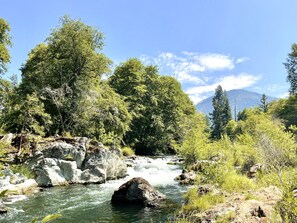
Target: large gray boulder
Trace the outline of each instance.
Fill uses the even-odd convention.
[[[48,144],[43,152],[44,156],[48,158],[53,158],[65,160],[74,161],[76,162],[78,168],[82,168],[81,167],[85,158],[86,152],[86,146],[88,139],[84,137],[79,138],[79,137],[73,139],[68,142],[61,141],[55,142]]]
[[[87,154],[85,160],[83,168],[83,171],[87,169],[91,171],[94,170],[98,169],[98,168],[105,173],[105,180],[109,180],[116,179],[123,177],[125,177],[127,173],[127,166],[125,162],[117,153],[117,151],[110,150],[102,148],[99,148]]]
[[[149,183],[149,182],[144,179],[140,177],[135,177],[130,180],[122,185],[121,185],[119,189],[115,191],[113,195],[111,200],[112,204],[117,205],[135,204],[139,205],[139,204],[145,207],[154,207],[159,206],[160,202],[165,199],[165,195],[162,194],[152,187]]]
[[[127,166],[118,153],[112,150],[105,148],[101,145],[93,146],[92,149],[87,149],[88,142],[87,138],[74,138],[67,141],[57,141],[49,143],[42,152],[36,155],[35,162],[33,168],[36,174],[36,180],[39,186],[48,187],[78,183],[82,184],[95,183],[102,183],[107,180],[120,178],[126,176],[127,172]]]

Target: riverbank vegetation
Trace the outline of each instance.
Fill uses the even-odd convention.
[[[296,196],[297,158],[296,130],[297,110],[295,86],[297,74],[293,68],[296,66],[296,46],[294,43],[288,61],[285,65],[288,70],[288,79],[291,85],[290,98],[282,99],[267,104],[263,96],[258,108],[246,109],[238,114],[238,121],[230,120],[224,125],[221,118],[212,119],[213,123],[210,133],[207,124],[202,118],[186,136],[179,152],[186,158],[186,171],[193,171],[197,174],[195,186],[185,195],[185,203],[179,213],[178,222],[200,222],[204,220],[212,220],[218,222],[253,222],[262,218],[269,222],[297,222]],[[246,216],[241,216],[242,206],[246,207],[250,204],[253,199],[254,205],[258,205],[265,210],[252,212],[250,208]],[[218,109],[217,97],[223,95],[222,90],[218,86],[213,102],[215,116]],[[228,117],[228,109],[224,111],[224,96],[220,106],[220,116]],[[232,208],[229,204],[230,198],[234,198]],[[268,203],[274,205],[266,207]]]

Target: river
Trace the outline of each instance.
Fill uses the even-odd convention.
[[[52,222],[71,223],[110,223],[129,223],[164,222],[173,215],[176,210],[180,205],[182,201],[182,195],[188,188],[178,185],[174,178],[181,173],[181,166],[170,165],[166,164],[171,161],[173,157],[154,158],[138,157],[128,169],[128,176],[122,179],[110,181],[103,184],[79,185],[72,185],[61,187],[47,188],[42,192],[27,197],[23,196],[19,196],[12,199],[12,200],[5,203],[10,209],[8,214],[0,216],[0,222],[15,223],[29,223],[36,217],[40,219],[49,214],[58,213],[62,214],[62,217]],[[142,177],[150,182],[150,183],[167,197],[166,203],[159,208],[144,208],[133,206],[116,207],[111,205],[110,200],[114,190],[133,177]]]

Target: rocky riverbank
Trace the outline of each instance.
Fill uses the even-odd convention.
[[[45,145],[43,150],[39,151],[32,160],[32,170],[35,172],[38,185],[43,187],[52,186],[72,184],[76,184],[103,183],[107,180],[115,179],[123,177],[127,174],[127,167],[125,161],[122,159],[120,150],[106,148],[100,143],[92,143],[86,138],[74,138],[70,140],[56,140]]]
[[[0,179],[0,191],[7,201],[11,196],[22,195],[27,195],[39,191],[40,187],[46,187],[59,186],[71,184],[92,184],[103,183],[107,181],[124,177],[127,175],[127,166],[119,149],[105,147],[102,143],[92,141],[87,138],[82,137],[70,138],[59,138],[45,139],[37,143],[35,141],[33,150],[31,144],[26,145],[31,148],[30,153],[19,165],[25,166],[30,172],[34,179],[29,179],[22,174],[12,171],[9,166],[19,161],[15,148],[12,144],[17,137],[10,134],[2,138],[6,144],[11,147],[11,154],[5,154],[11,158],[9,162],[4,163],[5,167],[1,172]],[[6,210],[1,201],[0,206],[0,212],[5,214]]]

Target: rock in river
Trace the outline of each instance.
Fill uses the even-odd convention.
[[[145,207],[154,207],[159,206],[160,201],[164,200],[166,196],[162,194],[152,187],[149,183],[149,182],[144,179],[140,177],[135,177],[130,180],[119,187],[119,189],[115,191],[113,195],[111,200],[112,204],[118,205],[133,204],[139,204]]]
[[[32,166],[36,174],[36,180],[39,186],[51,186],[64,185],[76,183],[86,184],[91,183],[103,183],[107,180],[120,178],[126,176],[127,171],[127,167],[123,159],[119,155],[117,151],[99,146],[88,148],[88,138],[77,138],[79,137],[66,141],[59,141],[51,142],[44,146],[45,148],[36,158],[35,164]]]

